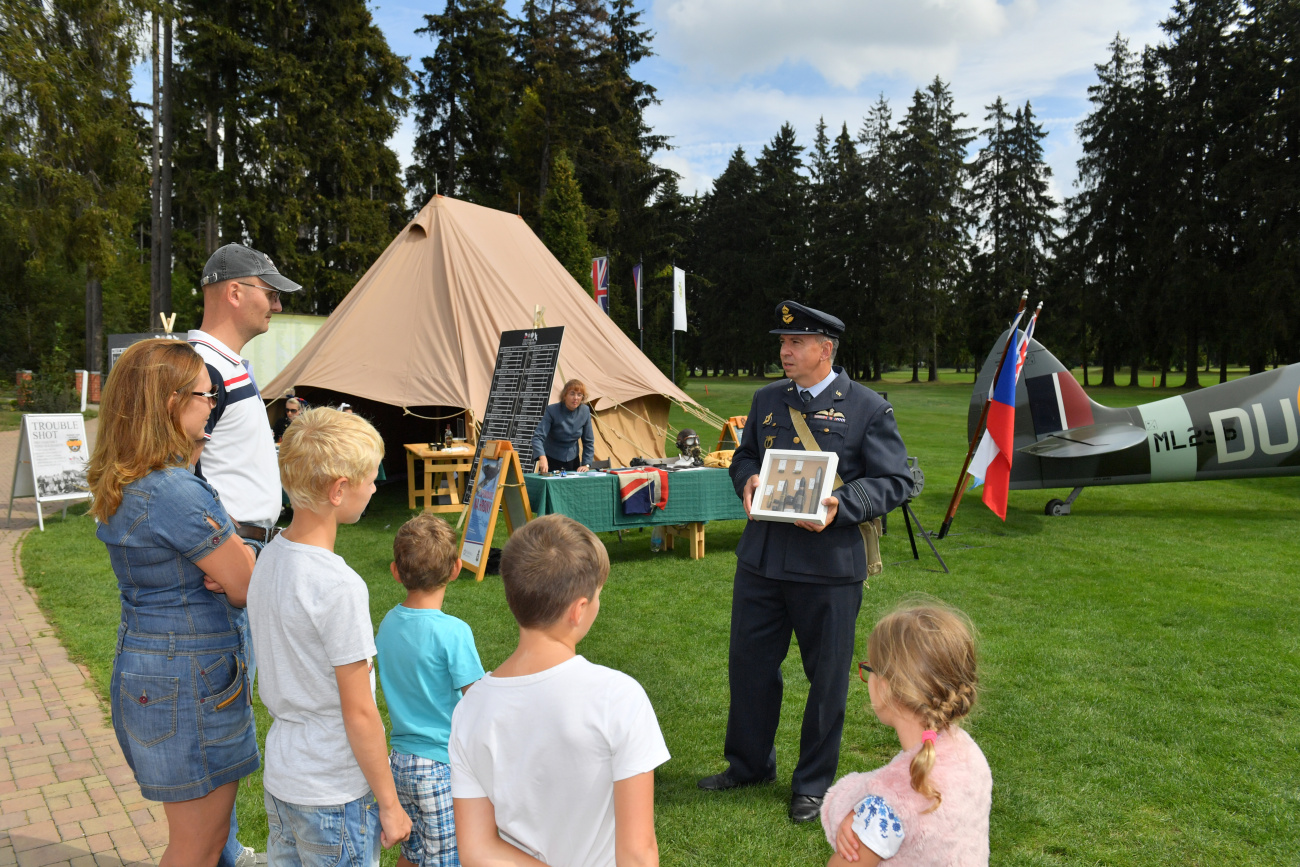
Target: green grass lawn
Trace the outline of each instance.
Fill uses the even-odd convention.
[[[1060,491],[1012,492],[1006,524],[968,495],[948,538],[937,544],[953,572],[945,576],[931,557],[914,563],[897,513],[883,544],[886,571],[870,582],[858,631],[859,657],[875,618],[911,593],[933,594],[966,610],[980,629],[982,694],[968,728],[987,754],[994,776],[992,863],[1017,865],[1294,864],[1300,841],[1300,594],[1293,565],[1300,479],[1267,479],[1088,489],[1065,518],[1044,518],[1043,504]],[[779,737],[777,784],[715,795],[697,790],[696,778],[719,771],[727,703],[726,656],[734,550],[742,524],[710,524],[705,560],[649,551],[649,532],[605,536],[613,565],[598,621],[579,649],[591,660],[627,671],[646,686],[674,758],[658,771],[655,809],[663,865],[820,864],[830,855],[819,825],[792,827],[784,816],[806,687],[794,649],[785,666],[787,691]],[[22,560],[26,576],[73,656],[89,666],[101,691],[108,681],[118,608],[116,585],[90,519],[71,515],[25,537]],[[920,456],[929,484],[914,507],[927,528],[938,528],[965,451],[965,415],[972,375],[946,373],[938,384],[908,385],[902,371],[885,383],[910,453]],[[404,595],[388,574],[392,533],[409,514],[402,484],[383,487],[363,522],[340,531],[338,551],[369,582],[374,623]],[[471,623],[485,667],[497,665],[513,648],[515,630],[497,578],[451,584],[445,609]],[[870,769],[886,762],[899,748],[892,732],[873,720],[864,684],[852,681],[840,773]],[[687,392],[723,416],[746,413],[756,381],[689,380]],[[265,845],[259,777],[240,790],[245,843]],[[1148,402],[1177,392],[1144,388],[1091,389],[1093,399],[1112,406]],[[673,427],[696,427],[709,447],[717,434],[675,409]],[[263,736],[270,722],[258,704],[258,728]]]

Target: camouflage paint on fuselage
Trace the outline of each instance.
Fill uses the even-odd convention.
[[[1038,342],[1032,339],[1016,394],[1015,449],[1011,478],[1011,489],[1054,488],[1270,476],[1300,475],[1300,363],[1131,408],[1107,408],[1088,399],[1088,407],[1080,408],[1081,392],[1068,370]],[[968,435],[974,432],[997,365],[1000,349],[1008,335],[1004,333],[986,360],[975,383],[968,414]],[[1066,457],[1053,457],[1052,448],[1068,430],[1078,432],[1081,443],[1057,450]],[[1118,449],[1105,443],[1121,440],[1126,429],[1133,444]],[[1052,381],[1039,378],[1062,372],[1054,391]],[[1087,421],[1090,409],[1091,423],[1071,426],[1068,422]],[[1026,447],[1034,447],[1040,454],[1024,453]],[[1137,432],[1145,432],[1145,440],[1137,440]],[[1091,450],[1098,453],[1078,456],[1079,452]]]

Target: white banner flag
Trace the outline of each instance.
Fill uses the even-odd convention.
[[[674,330],[687,331],[686,299],[685,292],[685,272],[681,269],[674,266],[673,271],[674,303],[673,311],[674,319]]]

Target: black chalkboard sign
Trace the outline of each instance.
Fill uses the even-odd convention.
[[[502,332],[491,387],[474,458],[469,472],[464,502],[470,502],[483,443],[496,440],[510,440],[523,467],[533,467],[532,436],[549,403],[551,389],[558,362],[564,326]]]

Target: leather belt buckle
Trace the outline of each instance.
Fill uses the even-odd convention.
[[[260,526],[249,524],[242,524],[232,519],[236,529],[236,535],[265,544],[270,542],[279,532],[279,528],[275,527],[269,528],[264,528]]]

